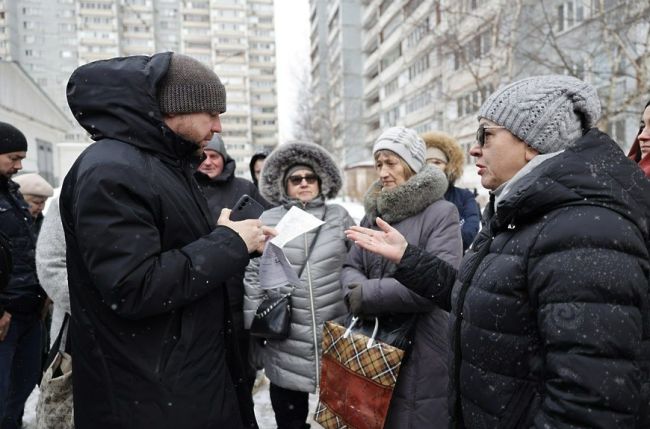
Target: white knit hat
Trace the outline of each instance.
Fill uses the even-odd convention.
[[[53,194],[53,187],[42,177],[36,173],[28,173],[13,177],[12,180],[20,185],[19,191],[24,195],[31,195],[43,197],[51,197]]]
[[[393,127],[384,131],[377,140],[373,147],[373,155],[381,150],[389,150],[395,153],[403,159],[411,168],[415,173],[419,172],[425,164],[426,145],[414,130],[402,127]]]

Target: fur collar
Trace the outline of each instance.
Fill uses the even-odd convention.
[[[443,197],[448,187],[448,182],[444,173],[438,168],[431,166],[425,166],[420,172],[401,185],[393,189],[382,191],[380,181],[373,183],[364,198],[364,206],[367,220],[373,225],[377,216],[389,223],[398,222],[421,212],[430,205]]]
[[[341,173],[336,163],[330,154],[322,147],[312,143],[304,142],[289,142],[276,147],[266,159],[262,170],[259,184],[261,195],[269,202],[274,205],[290,203],[291,199],[287,196],[283,181],[285,174],[290,167],[297,164],[303,164],[311,167],[321,180],[320,193],[324,199],[330,199],[336,196],[342,185]]]

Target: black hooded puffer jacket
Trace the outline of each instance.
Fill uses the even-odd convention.
[[[650,309],[649,305],[650,253],[650,183],[608,136],[594,129],[576,142],[574,146],[542,163],[520,179],[494,210],[486,210],[484,227],[463,260],[451,297],[452,317],[452,342],[450,408],[455,428],[646,428],[650,427]],[[423,296],[444,302],[453,276],[440,261],[410,246],[395,273],[397,279]],[[433,276],[448,279],[443,283],[430,281]]]
[[[169,68],[171,53],[100,60],[78,68],[68,82],[68,102],[75,117],[96,141],[77,160],[64,180],[60,202],[66,241],[72,321],[71,332],[74,375],[75,426],[82,428],[223,428],[256,427],[250,394],[242,382],[232,337],[224,281],[242,272],[250,259],[244,242],[231,228],[216,227],[194,177],[190,157],[199,147],[175,134],[165,125],[156,98],[156,87]]]

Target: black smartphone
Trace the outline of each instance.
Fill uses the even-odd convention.
[[[255,219],[259,218],[264,211],[264,207],[254,199],[248,195],[244,193],[239,199],[236,203],[231,210],[230,220],[235,221],[239,221],[249,219]]]

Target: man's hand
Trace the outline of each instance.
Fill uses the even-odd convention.
[[[356,226],[352,226],[350,229],[345,231],[347,238],[354,241],[357,245],[371,252],[384,257],[397,265],[403,256],[408,244],[403,235],[398,231],[380,218],[376,217],[376,223],[382,231]]]
[[[7,334],[10,327],[11,315],[9,312],[5,311],[3,315],[0,319],[0,342],[4,340]]]
[[[262,252],[267,239],[277,234],[273,228],[263,226],[259,219],[251,219],[240,221],[231,221],[230,216],[231,210],[227,208],[222,209],[219,219],[216,224],[228,227],[236,232],[242,239],[245,243],[250,254],[256,251]]]

